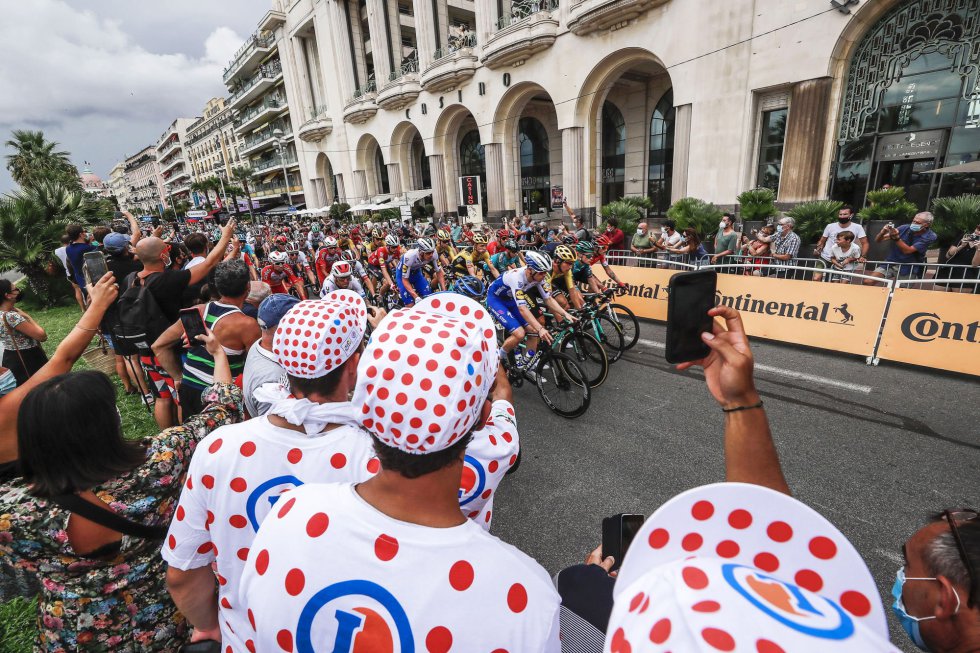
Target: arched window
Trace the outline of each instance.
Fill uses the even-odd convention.
[[[613,103],[607,101],[603,103],[602,114],[602,203],[605,204],[619,199],[625,194],[625,161],[626,139],[626,124],[621,112]]]
[[[654,204],[654,211],[659,215],[664,215],[670,206],[674,139],[675,113],[672,90],[668,90],[658,103],[653,113],[650,124],[648,164],[648,196]]]
[[[549,140],[546,129],[538,119],[531,117],[520,118],[518,125],[518,139],[521,169],[521,185],[524,207],[528,213],[535,213],[550,200],[550,163]]]
[[[413,170],[417,172],[416,183],[417,189],[426,189],[431,188],[431,176],[428,158],[425,152],[424,143],[420,134],[416,132],[411,148],[412,152]]]
[[[384,163],[380,148],[376,149],[375,162],[378,174],[378,178],[380,186],[380,193],[385,194],[390,193],[390,188],[387,168]]]
[[[485,153],[484,147],[481,143],[479,131],[473,128],[462,137],[459,147],[459,163],[461,176],[479,176],[481,185],[483,215],[486,215],[488,203],[487,199]]]

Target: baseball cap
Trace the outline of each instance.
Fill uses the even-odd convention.
[[[103,240],[103,246],[106,252],[115,254],[117,253],[121,253],[127,250],[131,241],[131,237],[128,235],[114,232],[107,235]]]
[[[431,295],[415,304],[413,308],[392,312],[376,329],[360,360],[352,403],[362,428],[385,444],[411,454],[423,454],[443,450],[467,434],[478,420],[499,365],[493,323],[486,309],[471,299],[453,294],[449,295]]]
[[[270,329],[275,328],[286,313],[297,304],[301,301],[297,298],[289,294],[278,293],[270,295],[261,302],[258,308],[258,315],[257,320],[260,326],[265,329]]]
[[[367,323],[367,307],[360,295],[352,291],[339,289],[325,295],[321,299],[301,301],[290,309],[280,320],[273,339],[273,352],[277,355],[279,363],[289,375],[304,378],[316,378],[324,376],[344,363],[360,346],[363,340]]]

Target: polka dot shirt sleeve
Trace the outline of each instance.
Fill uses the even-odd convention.
[[[484,428],[475,432],[466,452],[460,491],[460,507],[467,517],[489,530],[492,517],[493,499],[499,485],[508,471],[516,462],[519,449],[519,439],[514,408],[508,401],[498,400],[492,404],[490,415]]]
[[[206,497],[202,495],[202,486],[207,475],[207,464],[211,457],[198,455],[192,459],[174,516],[165,539],[161,552],[163,559],[171,566],[181,570],[187,570],[206,566],[215,560],[215,552],[209,530],[214,520],[214,514],[207,509]],[[222,438],[210,436],[200,443],[204,449],[220,446]]]

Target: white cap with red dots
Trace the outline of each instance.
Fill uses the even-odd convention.
[[[317,300],[306,300],[297,304],[280,320],[273,338],[273,352],[288,375],[303,378],[320,378],[341,365],[354,353],[362,342],[366,327],[367,314],[365,301],[356,293],[349,290],[336,290]]]

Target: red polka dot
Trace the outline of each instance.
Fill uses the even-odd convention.
[[[231,604],[227,597],[222,597],[220,604],[223,607],[229,610],[233,609]]]
[[[731,651],[735,649],[735,642],[732,636],[726,631],[714,628],[704,628],[701,633],[702,637],[707,644],[720,651]]]
[[[256,449],[256,445],[251,441],[247,441],[241,445],[240,449],[240,453],[244,456],[249,457],[255,453]]]
[[[241,515],[232,515],[229,519],[229,523],[232,527],[237,528],[243,528],[247,526],[248,522],[245,516]]]
[[[447,653],[452,646],[453,640],[451,632],[446,627],[438,626],[429,631],[426,637],[426,648],[431,653]]]
[[[822,588],[824,583],[820,575],[812,570],[806,569],[802,569],[795,574],[794,579],[797,585],[812,592],[819,592]]]
[[[249,652],[252,653],[256,653],[256,649],[253,640],[249,639],[250,640],[246,640],[245,645]]]
[[[857,591],[850,590],[843,593],[840,598],[840,605],[851,614],[858,617],[863,617],[869,614],[871,610],[871,603],[865,595]]]
[[[662,644],[669,639],[671,632],[671,621],[667,618],[663,618],[656,622],[651,629],[649,635],[650,641],[655,644]]]
[[[214,477],[210,475],[204,475],[202,478],[202,484],[208,489],[213,489],[214,485]]]
[[[699,590],[703,589],[708,586],[708,577],[705,572],[695,567],[685,567],[682,571],[682,577],[686,585],[692,589]]]
[[[269,562],[269,553],[267,550],[263,550],[256,556],[255,563],[255,569],[259,575],[264,575],[268,568]]]
[[[347,461],[346,456],[342,453],[335,453],[330,460],[331,465],[336,469],[340,469],[344,467]]]
[[[650,547],[657,549],[663,548],[669,542],[669,533],[667,530],[660,528],[656,528],[650,534],[648,540]]]
[[[753,520],[752,516],[748,511],[741,509],[736,509],[730,513],[728,520],[731,527],[737,529],[744,529],[749,527]]]
[[[767,572],[774,572],[779,568],[780,564],[778,558],[770,553],[764,552],[754,556],[753,563],[755,567]]]
[[[780,521],[776,521],[767,526],[767,534],[769,538],[776,542],[787,542],[792,538],[793,532],[792,527],[787,523]]]
[[[528,602],[527,592],[523,585],[519,583],[515,583],[509,589],[507,597],[507,602],[508,606],[512,612],[519,613],[523,611],[526,607]]]
[[[633,612],[642,605],[646,596],[644,592],[640,592],[631,599],[629,607],[629,612]]]
[[[491,473],[495,473],[499,467],[498,461],[494,460],[488,464],[488,471]]]
[[[729,559],[738,555],[740,551],[739,545],[735,542],[731,540],[725,540],[716,545],[716,552],[719,557]]]
[[[320,537],[327,529],[330,521],[327,514],[319,512],[312,515],[307,524],[306,531],[310,537]]]
[[[375,540],[375,554],[381,561],[389,561],[395,557],[399,549],[398,541],[394,538],[388,535],[382,534]]]
[[[380,462],[377,458],[373,458],[367,462],[367,469],[369,473],[376,474],[380,469]]]
[[[168,538],[168,544],[171,549],[175,549],[177,544],[176,541],[175,537],[172,533]]]
[[[837,552],[837,547],[835,543],[827,537],[818,536],[810,540],[809,549],[812,554],[819,559],[828,560],[833,558]]]
[[[302,459],[303,453],[301,449],[297,448],[292,448],[287,454],[287,458],[288,462],[294,464],[298,463]]]
[[[208,448],[209,453],[213,454],[217,452],[220,448],[222,444],[222,439],[217,437]]]
[[[611,653],[631,653],[632,651],[631,645],[627,639],[623,628],[617,628],[610,643],[610,649]]]
[[[472,585],[474,578],[474,570],[471,564],[463,559],[453,564],[449,573],[449,581],[454,590],[461,591],[465,591]]]
[[[207,542],[197,547],[197,553],[202,554],[207,554],[212,550],[213,546],[212,542]]]
[[[686,551],[694,551],[700,548],[703,543],[703,539],[701,535],[697,533],[688,533],[682,540],[682,548]]]
[[[693,605],[691,609],[697,612],[707,613],[716,612],[720,609],[720,604],[715,601],[708,600],[706,601],[702,601]]]
[[[250,623],[252,629],[255,630],[256,626],[255,625],[255,621],[253,612],[250,608],[248,609],[247,610],[247,616]]]
[[[241,561],[246,561],[249,553],[249,548],[245,547],[238,550],[237,552],[237,556]]]
[[[295,567],[286,574],[285,585],[286,590],[290,595],[295,596],[301,593],[305,585],[305,576],[301,570]]]
[[[178,506],[175,516],[178,521],[182,521],[185,517],[185,511],[183,507],[184,506]]]
[[[289,652],[293,652],[293,638],[292,633],[288,630],[283,629],[283,630],[278,631],[276,638],[277,643],[282,650]]]
[[[700,521],[708,520],[714,513],[714,507],[712,503],[703,500],[695,503],[692,508],[691,512],[693,517]]]
[[[278,518],[283,518],[291,509],[295,502],[295,498],[290,498],[281,508],[278,513]]]
[[[780,646],[769,640],[761,639],[756,642],[756,649],[757,653],[785,653],[784,649]]]
[[[230,486],[232,490],[239,493],[244,492],[247,488],[247,483],[244,478],[236,477],[230,482]]]

